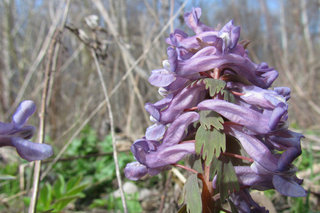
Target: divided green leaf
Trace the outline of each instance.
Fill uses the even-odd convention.
[[[184,186],[184,198],[185,196],[184,202],[186,206],[186,212],[191,213],[198,213],[202,211],[202,205],[200,188],[199,188],[197,175],[196,174],[192,174],[194,175],[189,176]],[[184,208],[182,208],[181,211],[182,213]]]
[[[224,121],[222,117],[217,113],[213,111],[209,110],[204,110],[199,112],[200,116],[200,123],[205,126],[205,128],[210,130],[212,125],[215,129],[222,130],[223,130],[223,125],[222,125]]]
[[[214,156],[219,157],[221,153],[221,152],[225,152],[226,148],[226,138],[225,133],[221,131],[214,128],[212,129],[214,130],[209,130],[205,129],[202,125],[198,128],[195,138],[196,141],[195,146],[196,152],[197,154],[201,154],[203,160],[204,158],[206,165],[210,165],[214,157]]]
[[[204,82],[206,86],[206,89],[209,89],[209,93],[211,97],[212,97],[218,93],[225,88],[226,84],[226,82],[221,80],[209,78],[205,78],[207,79],[204,79]]]
[[[231,161],[230,160],[226,158],[220,159],[215,158],[213,161],[211,168],[211,173],[212,175],[211,179],[216,173],[217,177],[217,182],[216,184],[220,194],[220,200],[223,201],[229,196],[229,194],[235,191],[239,191],[239,186],[238,179]]]
[[[232,103],[235,103],[235,98],[233,94],[228,90],[225,90],[225,89],[221,91],[221,93],[224,97],[224,100]]]

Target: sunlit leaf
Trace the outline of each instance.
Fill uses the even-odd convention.
[[[235,97],[234,96],[230,91],[226,90],[222,90],[221,93],[224,97],[224,100],[229,101],[227,102],[235,103]]]
[[[204,158],[206,165],[210,165],[212,161],[214,156],[219,157],[221,153],[221,152],[225,152],[226,148],[226,138],[225,133],[214,128],[213,130],[207,130],[200,126],[197,131],[195,139],[196,141],[195,146],[196,152],[197,154],[201,154],[203,160]]]
[[[219,80],[217,79],[208,78],[204,79],[204,80],[206,88],[207,89],[209,90],[209,95],[212,97],[216,95],[218,93],[223,89],[224,89],[226,85],[225,81]]]
[[[224,121],[222,117],[217,113],[213,111],[209,110],[204,110],[199,112],[200,116],[200,121],[201,125],[205,126],[206,129],[211,129],[211,126],[219,130],[223,130],[223,125],[222,125]]]

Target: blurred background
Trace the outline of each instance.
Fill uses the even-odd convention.
[[[142,136],[150,121],[144,107],[145,102],[153,102],[159,99],[157,88],[151,86],[147,80],[152,70],[162,67],[162,61],[166,59],[166,44],[165,39],[176,27],[192,33],[184,24],[183,13],[194,7],[202,7],[202,22],[217,29],[233,18],[235,25],[241,25],[241,40],[247,40],[251,42],[248,48],[252,60],[257,63],[264,61],[279,71],[279,77],[273,86],[286,86],[292,89],[289,112],[290,128],[304,134],[302,156],[294,163],[299,169],[298,176],[305,179],[303,186],[309,191],[307,198],[286,198],[272,191],[257,194],[257,199],[270,201],[269,205],[277,212],[320,212],[320,83],[320,63],[319,59],[320,47],[320,0],[202,0],[191,0],[187,1],[175,0],[81,0],[0,0],[0,120],[4,122],[10,121],[10,117],[21,100],[32,99],[40,107],[45,71],[49,69],[51,76],[48,93],[46,121],[46,142],[55,148],[55,156],[43,163],[38,207],[39,213],[53,209],[63,212],[118,212],[122,208],[115,176],[115,168],[112,155],[112,142],[110,134],[110,122],[103,92],[96,69],[92,49],[99,62],[110,98],[115,125],[120,167],[133,160],[129,149],[132,142]],[[140,182],[129,182],[123,177],[129,212],[176,212],[182,183],[171,171]],[[0,153],[1,157],[0,170],[0,212],[25,212],[30,202],[29,196],[32,180],[32,170],[33,164],[19,159],[13,150],[1,148]],[[39,117],[34,115],[29,124],[39,125]]]

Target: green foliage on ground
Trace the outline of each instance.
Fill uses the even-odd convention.
[[[112,139],[110,135],[106,136],[101,142],[96,133],[91,127],[87,126],[83,130],[78,138],[74,140],[68,148],[66,152],[62,157],[63,161],[58,161],[50,172],[40,185],[37,207],[37,212],[60,212],[73,202],[74,209],[81,209],[98,207],[110,210],[118,210],[122,208],[121,199],[113,197],[113,192],[117,189],[115,167],[112,150]],[[0,165],[0,197],[7,197],[13,196],[20,192],[19,171],[19,163],[10,163],[5,165]],[[27,195],[23,195],[11,200],[4,206],[0,205],[0,212],[9,212],[13,209],[21,208],[21,212],[29,206],[30,199]],[[127,195],[128,212],[134,212],[135,209],[141,210],[141,206],[138,200],[138,193],[131,195]],[[132,155],[127,153],[118,153],[120,170],[122,171],[126,164],[134,160]],[[25,167],[25,174],[31,180],[32,175],[30,167]]]

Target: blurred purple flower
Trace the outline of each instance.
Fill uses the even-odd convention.
[[[15,147],[19,155],[23,158],[29,161],[40,160],[46,159],[46,158],[50,157],[53,153],[52,147],[46,144],[33,143],[27,140],[33,136],[35,129],[33,126],[25,125],[28,119],[35,111],[36,107],[33,101],[29,100],[24,100],[26,101],[21,102],[16,111],[12,117],[12,123],[4,123],[0,122],[0,147],[5,146],[11,146]]]

